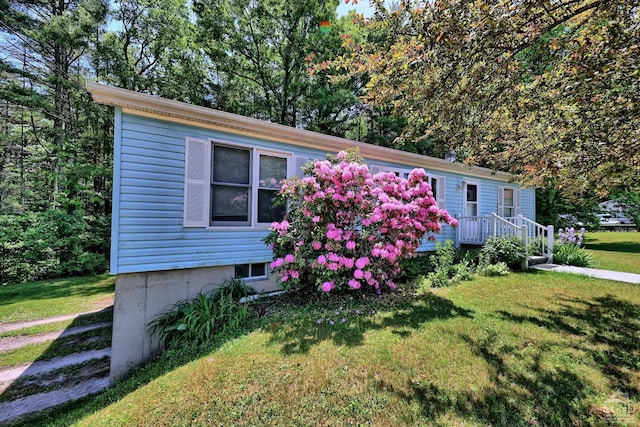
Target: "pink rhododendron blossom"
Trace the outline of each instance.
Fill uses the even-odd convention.
[[[445,223],[456,227],[457,221],[438,207],[423,169],[414,169],[406,180],[388,171],[372,176],[367,166],[353,153],[341,152],[334,158],[314,162],[304,169],[308,176],[290,179],[283,183],[280,192],[281,196],[288,199],[290,208],[284,221],[272,223],[270,232],[265,241],[274,252],[274,260],[270,265],[280,275],[284,287],[305,285],[303,278],[314,280],[316,286],[326,292],[336,289],[357,289],[364,285],[380,293],[382,285],[392,290],[396,285],[392,280],[400,274],[400,260],[413,254],[425,239],[432,239]],[[306,264],[300,260],[310,260]]]
[[[369,263],[370,262],[368,257],[361,257],[363,258],[358,258],[355,263],[355,266],[359,269],[364,269]]]
[[[355,263],[354,259],[352,258],[343,257],[341,261],[342,265],[349,269],[353,268],[353,267]]]
[[[353,279],[351,279],[348,281],[348,285],[353,289],[358,289],[361,287],[361,283],[357,280]]]
[[[329,281],[322,283],[322,289],[324,292],[328,292],[332,290],[333,286],[333,283]]]

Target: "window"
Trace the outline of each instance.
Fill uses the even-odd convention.
[[[445,177],[432,174],[428,172],[425,179],[431,186],[434,199],[436,199],[439,209],[445,209]],[[392,172],[397,176],[408,179],[411,169],[406,169],[396,168],[380,165],[372,164],[369,166],[372,176],[379,172]]]
[[[505,218],[512,218],[517,216],[520,212],[520,190],[516,188],[508,187],[498,187],[498,215]]]
[[[255,263],[251,264],[241,264],[235,265],[235,269],[234,276],[237,279],[263,279],[267,278],[267,270],[266,263]]]
[[[250,220],[251,166],[251,150],[230,147],[213,144],[212,153],[212,159],[211,210],[211,224],[225,224],[248,225]]]
[[[255,226],[261,224],[268,224],[282,219],[286,209],[285,205],[274,206],[274,199],[280,191],[280,180],[288,178],[293,158],[292,154],[270,151],[257,148],[196,139],[187,138],[185,158],[185,184],[184,227],[231,226]]]
[[[468,216],[473,217],[478,216],[479,208],[479,202],[478,197],[479,189],[479,185],[475,183],[469,182],[468,179],[465,183],[464,204],[463,211],[464,209],[464,216]]]
[[[287,160],[286,158],[260,154],[259,167],[258,198],[258,222],[263,222],[271,223],[275,221],[280,221],[285,216],[285,205],[274,206],[274,198],[279,194],[281,180],[287,178]]]

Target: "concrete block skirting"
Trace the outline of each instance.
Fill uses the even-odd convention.
[[[110,374],[111,385],[132,368],[141,365],[160,350],[158,342],[150,338],[147,331],[147,325],[159,314],[169,309],[172,304],[195,295],[202,290],[209,290],[234,274],[234,266],[224,266],[152,272],[120,274],[116,277]],[[267,280],[246,281],[258,292],[278,290],[278,278],[273,274]]]

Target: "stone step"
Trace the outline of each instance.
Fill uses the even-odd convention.
[[[63,388],[51,392],[34,394],[23,398],[4,403],[0,403],[0,423],[2,423],[63,404],[72,401],[77,400],[104,390],[109,387],[109,376],[91,379],[71,387]]]
[[[47,333],[24,336],[13,336],[0,338],[0,352],[4,352],[20,348],[30,344],[42,343],[43,342],[52,341],[59,338],[78,334],[93,330],[105,328],[112,326],[112,322],[101,322],[85,326],[71,327],[66,329]]]

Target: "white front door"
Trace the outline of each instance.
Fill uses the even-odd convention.
[[[479,185],[477,182],[473,182],[467,181],[464,186],[463,193],[463,216],[478,216],[479,208]]]
[[[479,216],[479,182],[465,179],[463,187],[463,205],[462,203],[464,222],[461,232],[461,238],[463,242],[472,243],[476,242],[481,243],[482,238],[481,234],[482,220]]]

